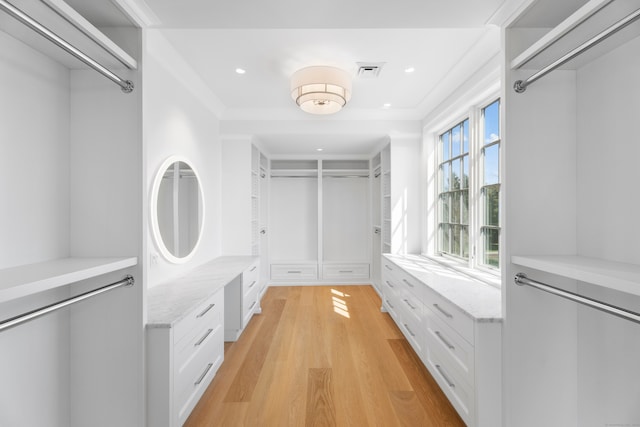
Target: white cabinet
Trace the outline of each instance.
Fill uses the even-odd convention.
[[[224,358],[224,342],[237,339],[259,306],[257,280],[260,261],[255,257],[238,256],[218,258],[194,270],[185,276],[152,288],[148,291],[148,321],[146,327],[147,361],[147,425],[155,427],[181,426],[185,421],[213,378]]]
[[[470,426],[492,427],[501,425],[501,314],[500,291],[485,284],[468,278],[456,277],[457,273],[420,256],[384,256],[382,260],[383,294],[383,306],[389,313],[466,424]]]
[[[504,272],[503,279],[505,306],[504,344],[505,358],[505,425],[532,426],[588,426],[638,423],[640,384],[627,379],[640,377],[637,355],[640,329],[638,325],[527,286],[515,286],[513,279],[517,273],[525,273],[531,279],[636,312],[640,312],[640,250],[640,224],[630,213],[640,211],[640,199],[635,187],[640,177],[637,161],[640,151],[634,126],[640,114],[640,89],[632,83],[640,72],[640,21],[629,26],[530,84],[522,94],[512,89],[517,80],[525,80],[639,8],[637,1],[577,1],[573,6],[537,1],[508,23],[504,34],[505,184]]]

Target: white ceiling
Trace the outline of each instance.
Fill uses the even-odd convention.
[[[328,124],[344,120],[420,120],[443,100],[443,96],[461,84],[500,50],[499,30],[490,22],[513,2],[522,0],[232,0],[112,0],[108,2],[97,0],[67,0],[90,20],[101,26],[124,24],[114,14],[114,5],[127,12],[135,24],[161,30],[165,37],[215,95],[222,107],[221,120],[317,120],[298,110],[289,93],[289,78],[296,69],[312,65],[332,65],[345,69],[354,76],[352,100],[342,111],[330,117],[322,117]],[[384,66],[378,79],[357,79],[357,62],[383,62]],[[382,135],[371,135],[371,146],[377,143]],[[273,135],[256,135],[262,140],[273,141]],[[243,75],[235,74],[238,67],[247,70]],[[354,147],[364,145],[352,136]],[[404,71],[409,67],[416,69],[412,74]]]

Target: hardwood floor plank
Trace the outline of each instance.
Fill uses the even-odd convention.
[[[305,427],[336,427],[336,420],[333,393],[332,373],[331,369],[323,368],[311,368],[308,372],[307,407]]]
[[[406,340],[388,340],[390,346],[393,350],[401,364],[411,384],[412,388],[415,392],[418,400],[422,405],[431,423],[430,425],[441,427],[465,427],[464,423],[427,369],[421,362],[417,355]]]
[[[186,423],[185,427],[271,427],[342,426],[357,427],[378,426],[455,427],[464,426],[442,392],[388,315],[380,312],[380,299],[371,286],[336,286],[274,287],[268,289],[262,301],[262,314],[254,317],[237,342],[228,347],[223,364],[203,397]]]

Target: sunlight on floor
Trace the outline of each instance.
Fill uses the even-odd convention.
[[[339,291],[332,289],[331,292],[334,296],[332,296],[333,304],[334,308],[334,312],[346,318],[350,318],[349,310],[348,309],[347,302],[343,299],[336,297],[339,296],[345,298],[349,298],[349,295]]]

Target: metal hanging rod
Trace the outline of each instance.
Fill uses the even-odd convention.
[[[517,80],[514,84],[513,88],[518,93],[523,93],[529,85],[574,58],[626,27],[640,18],[640,8],[600,33],[555,61],[548,65],[525,80]]]
[[[0,0],[0,8],[13,17],[61,48],[89,66],[121,87],[123,92],[128,93],[132,92],[134,85],[130,80],[126,80],[121,78],[99,63],[69,43],[35,20],[21,10],[5,0]]]
[[[517,273],[514,279],[516,284],[521,286],[526,285],[578,303],[582,304],[636,323],[640,323],[640,314],[626,309],[609,304],[565,290],[557,288],[541,282],[530,279],[523,273]]]
[[[0,331],[13,327],[70,305],[114,289],[124,286],[133,286],[135,282],[134,278],[128,274],[125,278],[119,281],[78,295],[40,308],[0,322]]]

